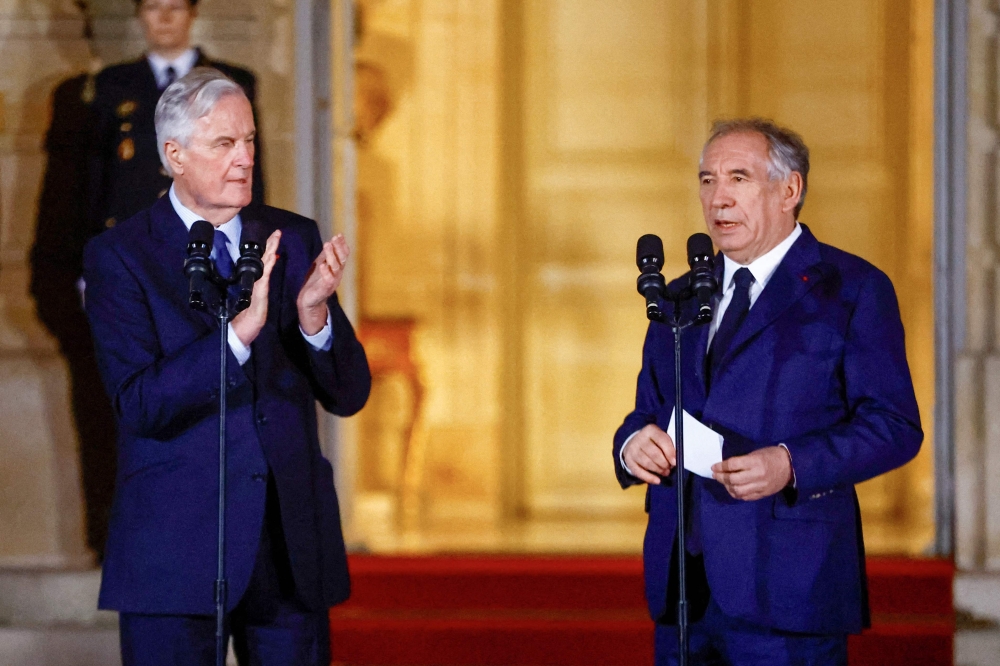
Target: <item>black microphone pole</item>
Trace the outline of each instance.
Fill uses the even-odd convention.
[[[214,586],[214,595],[216,607],[216,666],[226,666],[227,648],[225,637],[225,609],[227,601],[228,583],[225,574],[226,542],[226,499],[227,477],[226,425],[227,405],[227,376],[228,326],[230,319],[226,286],[223,286],[217,314],[220,329],[219,428],[219,489],[217,546],[218,550],[217,565],[217,576]]]
[[[646,298],[647,318],[671,326],[674,336],[675,404],[674,411],[675,433],[677,526],[678,614],[678,666],[687,666],[689,653],[688,636],[688,605],[686,579],[686,507],[684,488],[684,440],[682,362],[681,333],[690,326],[710,322],[712,317],[711,298],[718,286],[714,277],[711,239],[706,234],[695,234],[688,241],[689,263],[692,269],[688,275],[689,286],[675,293],[668,293],[661,271],[663,264],[662,241],[656,235],[648,234],[640,238],[637,245],[637,264],[641,272],[637,282],[638,291]],[[700,300],[698,313],[691,321],[682,321],[681,303],[692,298]],[[673,311],[670,320],[659,308],[659,299],[669,299],[673,302]],[[706,270],[712,281],[706,279]]]
[[[219,275],[215,265],[210,258],[214,236],[214,227],[206,221],[198,220],[189,229],[188,256],[183,269],[190,282],[189,304],[193,309],[208,310],[208,305],[204,297],[204,291],[209,283],[214,285],[219,296],[215,314],[219,323],[220,339],[219,410],[219,436],[217,570],[213,593],[216,609],[216,666],[225,666],[227,654],[225,634],[225,610],[227,602],[228,584],[225,573],[226,543],[227,450],[226,443],[228,340],[228,327],[232,316],[249,306],[249,297],[245,304],[240,300],[231,312],[229,305],[228,286],[239,281],[240,276],[256,267],[252,255],[246,263],[250,267],[235,271],[233,276],[227,279]],[[240,250],[245,254],[253,254],[254,250],[258,250],[256,258],[259,263],[259,247]],[[255,281],[261,274],[256,273]]]

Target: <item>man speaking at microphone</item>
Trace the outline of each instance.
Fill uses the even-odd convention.
[[[685,553],[690,604],[690,664],[767,665],[846,665],[848,636],[869,624],[863,541],[855,485],[904,464],[917,454],[923,435],[905,353],[903,331],[894,290],[886,275],[864,260],[819,242],[797,219],[805,198],[809,166],[809,151],[796,133],[759,118],[717,122],[703,150],[700,165],[700,197],[708,232],[722,256],[715,264],[720,289],[714,300],[712,324],[685,329],[682,340],[683,409],[723,437],[722,460],[711,467],[711,478],[686,473],[687,543],[677,544],[675,446],[667,432],[674,405],[674,336],[669,326],[651,322],[646,338],[635,406],[615,435],[613,453],[620,485],[647,484],[648,524],[644,548],[647,601],[656,626],[656,664],[674,664],[678,660],[676,556]]]
[[[220,275],[231,275],[243,226],[258,224],[266,238],[262,277],[254,284],[249,307],[234,317],[228,329],[227,426],[227,626],[242,664],[325,665],[330,663],[328,608],[349,596],[349,580],[332,469],[319,448],[315,400],[333,414],[350,415],[364,406],[371,385],[366,356],[335,296],[350,251],[341,236],[322,244],[315,222],[269,206],[251,207],[255,128],[251,106],[240,86],[215,70],[198,68],[168,87],[156,107],[157,144],[165,168],[174,179],[167,197],[91,241],[85,250],[86,307],[94,332],[99,364],[119,421],[118,470],[99,605],[119,612],[123,665],[207,665],[215,664],[214,581],[216,577],[220,353],[218,322],[212,314],[190,308],[184,266],[189,228],[200,219],[216,228],[212,254]]]

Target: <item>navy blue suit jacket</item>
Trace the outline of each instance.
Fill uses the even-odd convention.
[[[188,285],[181,269],[186,255],[187,229],[165,196],[146,210],[91,240],[85,250],[86,309],[92,326],[99,365],[119,422],[117,477],[99,607],[135,613],[212,614],[217,552],[219,332],[215,317],[188,307]],[[349,578],[331,465],[320,453],[315,400],[331,413],[348,416],[363,407],[371,387],[366,356],[335,296],[329,300],[333,337],[331,351],[316,351],[305,341],[299,329],[295,299],[322,244],[315,222],[272,207],[243,210],[243,220],[257,219],[269,233],[279,227],[283,233],[270,282],[268,319],[252,346],[250,359],[242,368],[228,348],[228,405],[227,572],[230,610],[242,596],[253,570],[263,523],[268,471],[274,476],[284,532],[297,593],[310,608],[322,609],[349,597]]]
[[[803,233],[794,243],[743,322],[724,357],[717,360],[710,391],[706,393],[705,360],[708,326],[688,328],[682,337],[684,408],[724,436],[724,458],[783,443],[789,448],[797,487],[757,501],[736,501],[715,480],[693,476],[692,492],[699,493],[705,573],[711,594],[725,613],[769,628],[829,634],[859,632],[868,622],[864,551],[855,485],[897,467],[916,456],[923,437],[904,348],[904,335],[894,290],[888,277],[868,262],[819,242],[803,224]],[[646,338],[635,406],[615,435],[613,451],[618,478],[623,487],[639,482],[620,466],[619,453],[627,436],[651,422],[666,430],[675,402],[673,331],[666,325],[651,322]],[[647,488],[648,524],[644,545],[646,592],[650,613],[657,621],[673,614],[667,606],[667,585],[676,533],[675,471],[664,484]]]

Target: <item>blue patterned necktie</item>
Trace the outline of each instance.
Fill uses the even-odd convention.
[[[229,249],[229,240],[225,233],[216,228],[214,238],[214,248],[216,252],[215,264],[218,274],[223,278],[228,280],[232,277],[234,270],[234,264]]]

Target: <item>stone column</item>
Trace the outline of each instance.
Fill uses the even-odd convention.
[[[967,38],[967,172],[965,230],[964,335],[958,339],[954,365],[955,559],[959,572],[956,582],[956,606],[980,616],[1000,619],[1000,344],[998,286],[998,250],[1000,246],[1000,159],[1000,110],[997,105],[998,87],[997,71],[1000,66],[1000,10],[989,0],[969,0]]]

